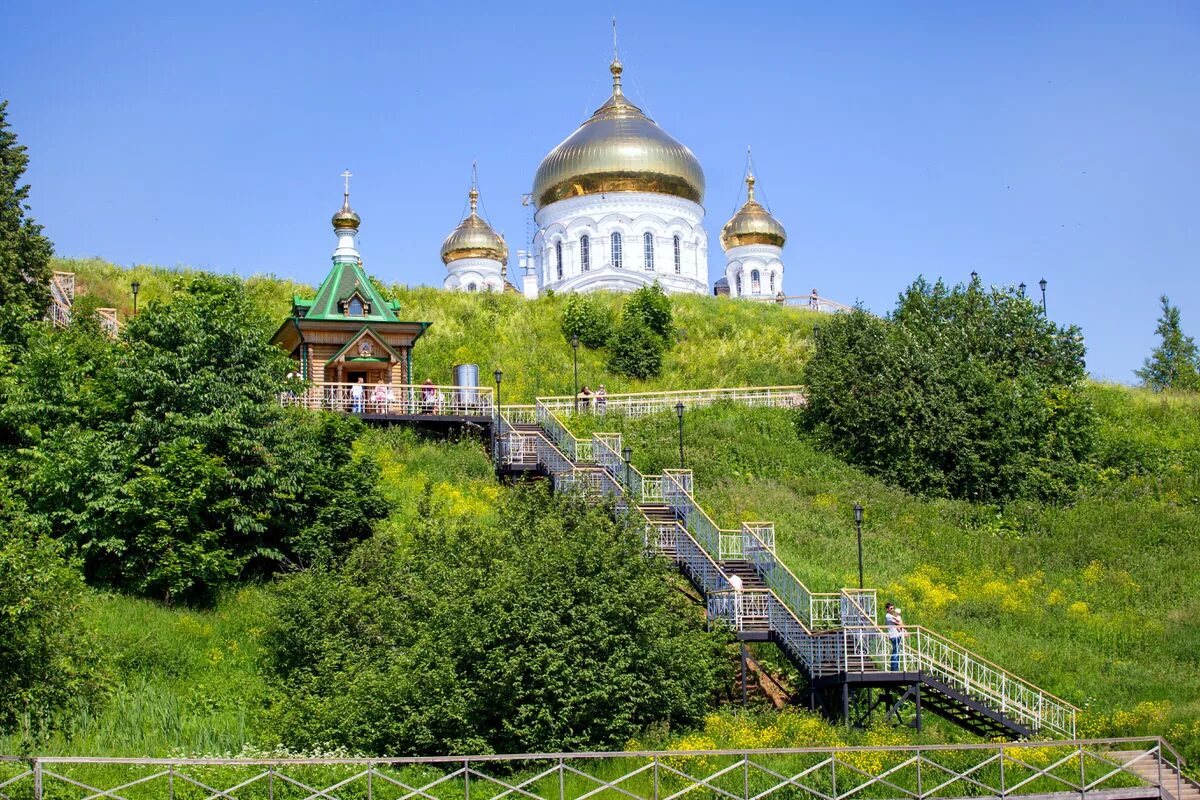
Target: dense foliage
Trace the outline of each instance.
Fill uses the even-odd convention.
[[[248,302],[240,280],[199,275],[181,283],[172,302],[152,302],[125,327],[120,341],[110,341],[81,309],[68,332],[33,324],[28,333],[28,345],[1,384],[0,436],[19,449],[9,463],[27,491],[29,508],[80,555],[91,582],[170,600],[207,601],[222,586],[251,571],[271,570],[287,562],[312,563],[369,534],[372,521],[381,516],[373,462],[355,457],[352,447],[361,426],[349,418],[284,411],[277,402],[288,360],[267,341],[270,322]]]
[[[1145,361],[1144,367],[1134,371],[1146,387],[1156,391],[1171,390],[1200,391],[1200,353],[1193,338],[1183,333],[1179,308],[1171,305],[1168,296],[1164,295],[1160,298],[1162,306],[1162,314],[1156,327],[1156,333],[1160,338],[1160,342]]]
[[[359,546],[343,567],[309,570],[282,583],[275,618],[265,639],[278,694],[273,713],[275,732],[289,745],[337,744],[373,753],[549,752],[619,745],[651,722],[685,724],[699,720],[731,673],[720,636],[703,632],[702,620],[669,585],[667,563],[645,557],[640,532],[613,521],[611,509],[590,505],[579,496],[549,495],[544,485],[519,487],[504,499],[494,526],[447,516],[430,497],[424,504],[421,523],[406,542],[383,535]]]
[[[661,373],[664,355],[674,344],[675,330],[671,301],[656,282],[633,292],[623,306],[621,321],[612,334],[609,344],[608,368],[617,374],[643,379],[654,377]]]
[[[51,732],[63,726],[69,713],[80,710],[99,700],[102,682],[95,651],[97,644],[79,617],[86,598],[85,587],[79,572],[68,560],[61,545],[44,534],[36,520],[25,513],[18,499],[0,482],[0,665],[0,733],[17,733],[25,746],[42,743]]]
[[[565,298],[562,315],[562,331],[565,339],[570,343],[576,336],[581,344],[592,349],[603,348],[607,343],[612,333],[613,323],[613,315],[611,309],[602,304],[596,294],[570,294]]]
[[[7,126],[7,101],[0,101],[0,341],[12,342],[18,337],[23,323],[44,316],[50,304],[49,282],[51,275],[50,259],[52,254],[52,243],[42,233],[42,227],[27,216],[29,185],[19,184],[29,160],[24,146],[18,144],[17,135]]]
[[[1077,328],[1061,328],[1047,320],[1030,300],[1009,289],[983,290],[976,279],[971,285],[952,288],[919,280],[901,295],[896,311],[886,320],[859,311],[835,317],[821,328],[817,349],[805,369],[810,404],[800,420],[829,450],[913,492],[989,501],[1020,497],[1060,499],[1080,483],[1091,446],[1095,418],[1083,393],[1084,348]]]

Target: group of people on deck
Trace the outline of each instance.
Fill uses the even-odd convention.
[[[593,393],[586,384],[581,389],[576,397],[578,408],[581,412],[587,412],[591,410],[593,400],[594,400],[596,413],[602,414],[606,412],[607,406],[607,392],[603,383]]]
[[[393,386],[389,384],[377,384],[370,390],[361,376],[349,388],[349,408],[351,413],[359,414],[368,413],[386,414],[391,413],[406,413],[408,403],[403,399],[398,399]],[[440,414],[445,405],[445,396],[430,378],[425,380],[420,391],[419,414]]]

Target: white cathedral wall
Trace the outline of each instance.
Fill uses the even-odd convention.
[[[502,264],[497,260],[482,258],[466,258],[449,262],[446,266],[449,273],[444,282],[444,287],[450,290],[469,291],[468,287],[474,282],[477,291],[503,291]]]
[[[567,198],[544,207],[534,216],[539,228],[532,245],[537,257],[535,268],[540,293],[550,289],[560,292],[613,291],[630,291],[657,280],[668,294],[688,293],[707,294],[707,235],[702,226],[704,209],[696,203],[669,195],[623,192]],[[613,232],[621,235],[622,253],[621,268],[613,265],[611,239]],[[653,239],[653,269],[646,269],[644,235],[650,233]],[[583,236],[589,236],[589,270],[583,270],[581,244]],[[679,272],[675,271],[674,239],[677,235],[680,240]],[[558,273],[558,244],[562,246],[562,277]]]
[[[783,282],[784,270],[782,259],[782,248],[774,245],[758,244],[750,244],[732,248],[726,251],[727,264],[725,274],[729,284],[731,297],[773,297],[780,293],[785,293]],[[760,278],[757,292],[754,286],[752,278],[754,270],[758,270]]]

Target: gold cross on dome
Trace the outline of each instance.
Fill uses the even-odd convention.
[[[352,174],[348,169],[341,174],[345,181],[345,194],[348,195],[349,191],[349,180]]]

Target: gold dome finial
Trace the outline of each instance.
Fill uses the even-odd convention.
[[[358,230],[362,219],[351,208],[349,202],[349,180],[352,174],[348,169],[341,174],[345,181],[344,190],[344,199],[342,208],[333,216],[332,221],[333,227],[337,230],[347,229],[352,230]]]
[[[477,174],[473,163],[472,176],[472,184],[468,193],[470,210],[468,214],[444,241],[441,250],[441,256],[444,263],[448,264],[454,261],[469,258],[485,258],[499,261],[503,267],[507,264],[508,249],[505,240],[477,213],[478,201],[480,195],[477,185]]]
[[[618,56],[617,30],[615,15],[612,19],[613,49],[613,59],[610,65],[610,71],[613,77],[613,93],[616,98],[622,96],[621,77],[623,66]]]
[[[744,245],[755,244],[766,244],[781,247],[786,243],[786,231],[776,218],[755,199],[754,189],[756,182],[749,160],[749,153],[745,179],[747,198],[745,203],[724,226],[720,236],[721,244],[725,250]]]

